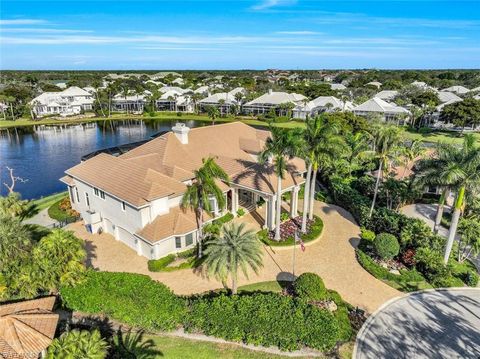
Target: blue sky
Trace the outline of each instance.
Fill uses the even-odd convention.
[[[294,0],[219,1],[69,1],[2,1],[0,28],[0,69],[259,69],[274,68],[297,69],[352,68],[480,68],[480,3],[476,1],[322,1]]]

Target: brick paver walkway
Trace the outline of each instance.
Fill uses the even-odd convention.
[[[371,313],[388,300],[402,294],[373,277],[360,266],[355,257],[354,247],[358,244],[359,228],[354,222],[352,217],[348,212],[337,206],[315,202],[315,212],[324,220],[324,228],[321,238],[301,252],[297,247],[295,272],[298,276],[303,272],[314,272],[320,275],[328,288],[336,290],[348,302],[355,306],[361,307]],[[221,283],[213,279],[207,279],[202,274],[189,269],[165,273],[153,273],[148,271],[146,258],[139,256],[132,250],[107,234],[88,234],[80,223],[76,223],[69,226],[80,237],[86,240],[89,254],[89,264],[96,268],[106,271],[120,271],[146,274],[166,284],[177,294],[189,294],[198,293],[213,289],[221,288]],[[251,274],[248,279],[240,278],[240,285],[257,282],[292,279],[292,249],[278,249],[265,246],[264,266],[259,275]]]

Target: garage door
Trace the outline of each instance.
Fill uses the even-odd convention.
[[[117,226],[118,239],[125,244],[131,248],[136,251],[136,246],[135,239],[132,234],[131,234],[127,231]]]

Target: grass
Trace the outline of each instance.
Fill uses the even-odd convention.
[[[434,131],[423,133],[409,130],[405,132],[407,139],[416,140],[420,140],[426,142],[436,143],[441,142],[453,144],[461,144],[463,140],[463,134],[453,131]],[[477,139],[480,140],[480,134],[474,133]]]
[[[198,266],[201,262],[201,260],[197,260],[194,249],[190,249],[176,254],[171,254],[159,259],[153,260],[148,260],[148,267],[149,271],[154,272],[170,272],[183,269],[193,268]],[[180,264],[176,266],[170,266],[177,258],[186,260]]]
[[[39,199],[33,200],[32,202],[39,211],[50,207],[55,203],[66,197],[68,194],[67,190],[64,192],[57,193],[49,196],[43,197]]]
[[[49,217],[58,221],[64,221],[72,218],[74,218],[70,215],[65,211],[60,208],[60,205],[64,198],[62,198],[54,203],[49,207],[48,212]]]
[[[157,355],[158,358],[165,358],[200,359],[214,359],[218,358],[231,359],[259,359],[282,358],[283,356],[254,351],[243,348],[236,345],[219,343],[214,343],[182,338],[163,336],[146,336],[145,339],[152,339],[156,345],[157,349],[161,351],[162,355]]]
[[[280,293],[286,287],[292,283],[288,281],[264,281],[266,282],[261,282],[240,286],[238,289],[239,292],[247,293],[259,291],[260,292],[267,292]]]
[[[137,119],[139,120],[162,121],[185,121],[192,120],[206,122],[212,122],[208,116],[201,114],[183,114],[179,117],[176,113],[168,112],[157,112],[154,117],[147,114],[143,115],[139,115],[113,114],[110,118],[98,117],[75,119],[71,118],[59,119],[48,118],[34,121],[28,118],[22,118],[15,121],[8,121],[0,120],[0,129],[5,128],[25,127],[37,125],[77,124],[94,122],[98,121],[107,120],[117,121]],[[236,121],[240,121],[253,126],[268,126],[267,122],[259,120],[253,117],[237,116],[228,116],[230,117],[217,118],[215,122],[218,123],[223,123]],[[304,123],[295,121],[287,121],[289,122],[274,123],[275,126],[286,128],[290,128],[305,127]]]

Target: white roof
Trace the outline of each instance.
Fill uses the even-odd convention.
[[[318,108],[324,108],[331,104],[332,109],[346,110],[350,110],[353,106],[352,106],[351,102],[344,102],[337,98],[333,96],[321,96],[307,103],[305,106],[301,104],[297,106],[296,110],[302,111],[306,111],[308,112]]]
[[[436,111],[441,112],[446,105],[448,105],[458,102],[463,101],[462,99],[458,100],[453,99],[453,100],[448,101],[439,105],[436,107]]]
[[[363,103],[353,108],[353,112],[367,112],[388,113],[403,113],[407,114],[410,113],[408,110],[395,104],[387,102],[379,98],[373,97],[375,98],[370,99]]]
[[[181,78],[179,77],[175,79],[171,82],[174,84],[184,85],[182,84],[184,84],[184,80]]]
[[[294,103],[298,103],[305,99],[306,97],[300,94],[293,93],[279,92],[269,92],[251,101],[246,103],[245,105],[267,104],[274,105],[278,105],[291,102]]]
[[[126,96],[123,95],[125,94],[120,93],[114,96],[114,100],[119,102],[124,101],[143,101],[145,97],[144,95],[130,94],[129,94]]]
[[[194,93],[201,94],[205,93],[209,91],[209,87],[205,85],[203,86],[201,86],[195,90],[194,89]]]
[[[465,94],[469,92],[470,90],[467,88],[463,86],[451,86],[451,87],[444,89],[441,91],[453,92],[457,94]]]
[[[91,87],[85,87],[82,89],[86,91],[90,93],[88,94],[92,94],[96,92],[95,88]]]
[[[183,94],[192,90],[188,89],[184,89],[179,87],[171,86],[164,86],[159,89],[160,92],[164,93],[168,91],[176,91],[181,94]]]
[[[451,92],[445,91],[441,91],[437,93],[437,94],[441,102],[444,103],[452,101],[457,102],[462,100],[460,97],[455,94]]]
[[[170,75],[174,76],[181,77],[182,75],[176,72],[168,72],[164,71],[166,72],[159,72],[150,76],[152,78],[163,78]]]
[[[346,86],[342,84],[337,83],[334,83],[330,84],[332,90],[345,90],[346,88]]]
[[[81,88],[74,86],[72,86],[62,91],[61,94],[63,96],[91,96],[91,94],[85,90]]]
[[[377,81],[372,81],[368,83],[365,85],[369,85],[376,86],[378,88],[382,86],[382,83],[381,83]]]
[[[379,92],[373,97],[379,98],[383,100],[390,100],[392,99],[398,95],[398,91],[394,90],[384,90]]]
[[[170,96],[171,97],[174,98],[183,95],[183,93],[175,90],[170,90],[166,92],[161,95],[160,99],[164,100],[168,100]]]
[[[199,101],[199,103],[205,103],[203,104],[210,103],[217,103],[221,100],[225,101],[225,103],[229,104],[233,104],[237,102],[234,96],[228,93],[222,92],[221,93],[217,93],[207,97]]]
[[[237,87],[228,92],[229,94],[234,96],[238,93],[244,93],[246,92],[244,88],[242,87]]]
[[[478,87],[476,87],[470,90],[470,92],[480,92],[480,86]]]

